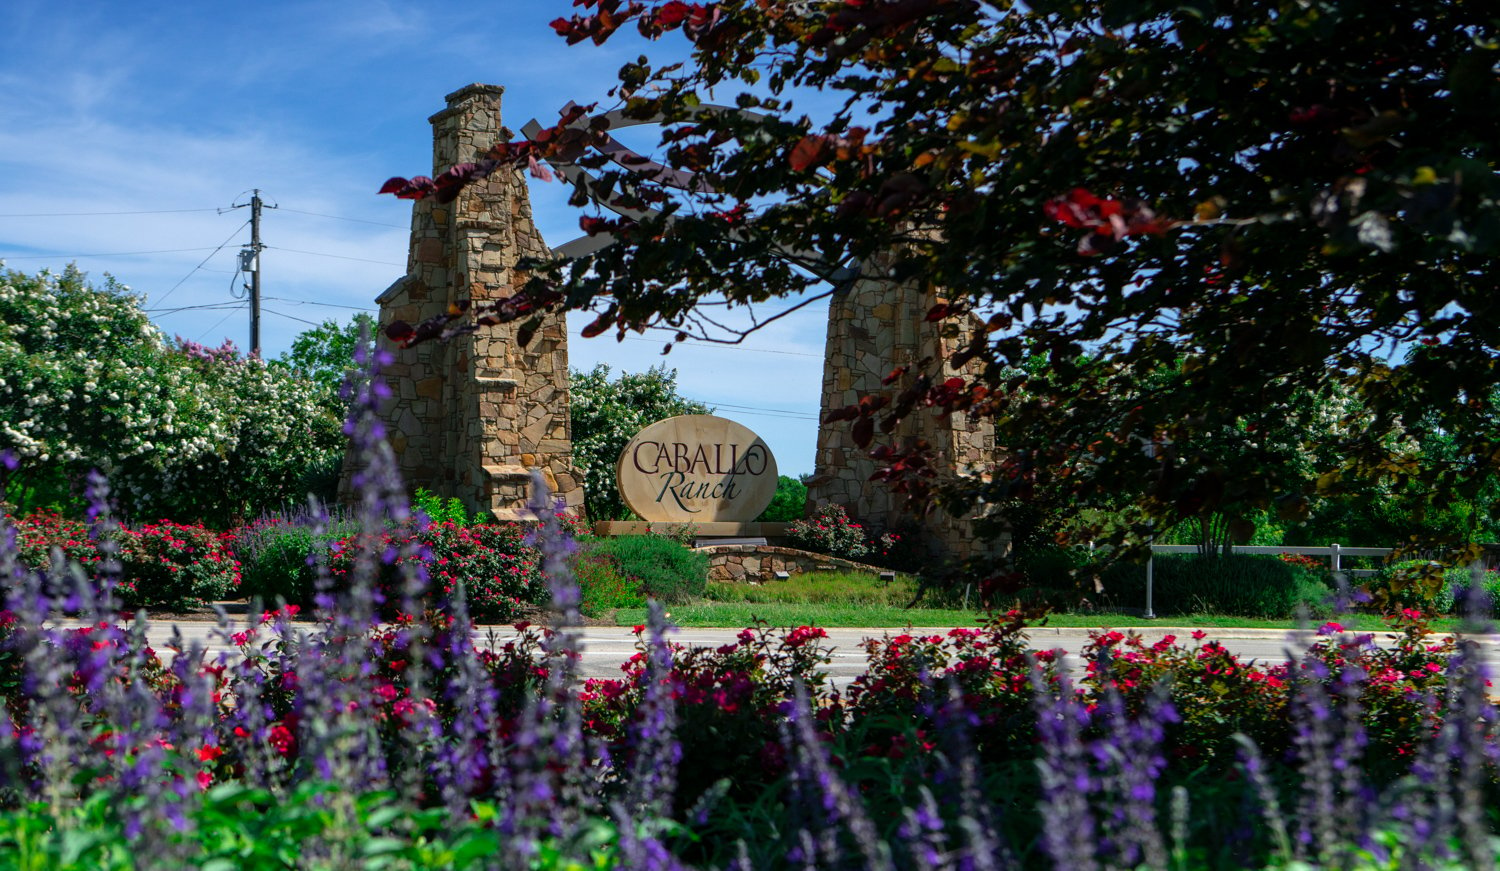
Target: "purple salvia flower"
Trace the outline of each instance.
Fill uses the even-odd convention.
[[[1098,830],[1088,797],[1094,792],[1087,752],[1080,735],[1089,718],[1065,675],[1059,677],[1056,693],[1048,686],[1035,668],[1032,673],[1041,755],[1037,762],[1041,777],[1042,793],[1039,809],[1042,816],[1042,846],[1057,867],[1083,871],[1098,868],[1094,847]]]
[[[794,684],[794,692],[786,730],[791,760],[791,777],[794,789],[794,799],[802,804],[805,818],[812,822],[816,840],[815,855],[806,855],[808,838],[803,838],[795,849],[804,854],[803,860],[812,864],[817,857],[832,866],[847,864],[845,840],[839,836],[844,833],[858,855],[858,867],[865,869],[893,869],[894,865],[887,847],[858,797],[839,777],[817,732],[805,685],[799,679]]]
[[[935,723],[942,750],[937,754],[935,780],[955,794],[948,799],[956,808],[960,845],[955,851],[959,867],[976,871],[988,871],[1017,864],[1012,852],[999,833],[994,807],[983,794],[977,757],[970,739],[970,730],[976,725],[964,704],[962,694],[956,682],[950,679],[947,685],[947,699],[937,708]]]
[[[1240,766],[1252,788],[1259,804],[1261,816],[1270,828],[1277,856],[1284,863],[1290,863],[1294,858],[1291,840],[1275,789],[1268,776],[1263,758],[1254,741],[1242,734],[1235,734],[1234,739],[1239,743],[1238,754]]]
[[[119,525],[114,520],[109,498],[110,490],[106,477],[97,470],[91,470],[87,478],[86,497],[88,504],[87,513],[90,523],[89,534],[101,556],[95,570],[95,580],[98,586],[97,597],[97,608],[90,610],[89,619],[112,622],[115,617],[114,590],[119,581],[122,567],[118,558],[119,546]]]
[[[1455,744],[1457,758],[1454,802],[1460,839],[1464,849],[1467,868],[1495,869],[1495,850],[1490,844],[1491,834],[1487,823],[1489,815],[1485,797],[1497,715],[1487,693],[1488,678],[1478,645],[1471,639],[1463,638],[1449,666],[1450,703],[1446,712],[1445,723],[1456,723],[1457,733]]]
[[[914,807],[909,806],[903,809],[903,820],[897,830],[897,834],[909,857],[911,867],[920,871],[937,871],[951,867],[946,834],[938,806],[930,791],[924,786],[918,789],[918,804]]]
[[[646,650],[646,665],[641,678],[644,683],[641,702],[632,734],[634,758],[628,785],[627,807],[639,814],[670,814],[681,748],[675,734],[677,722],[672,681],[673,654],[664,636],[668,628],[661,605],[653,600],[648,607]]]

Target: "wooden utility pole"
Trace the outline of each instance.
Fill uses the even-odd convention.
[[[257,189],[253,191],[251,202],[251,246],[253,252],[250,293],[250,354],[257,357],[260,353],[260,324],[261,282],[260,255],[263,248],[260,236],[260,221],[262,202]]]
[[[249,298],[250,320],[250,342],[249,353],[253,356],[260,354],[261,282],[260,255],[265,246],[261,243],[260,222],[263,202],[259,195],[259,190],[254,188],[249,204],[251,211],[251,243],[241,251],[241,271],[250,272]],[[247,204],[235,204],[232,208],[241,208]],[[277,208],[273,205],[268,208]]]

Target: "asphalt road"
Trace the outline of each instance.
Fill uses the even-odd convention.
[[[1206,640],[1217,641],[1241,658],[1264,662],[1283,662],[1289,653],[1299,655],[1312,638],[1311,633],[1292,633],[1281,630],[1241,629],[1209,629]],[[578,630],[582,637],[581,671],[584,677],[618,677],[621,665],[635,652],[636,637],[629,627],[585,627]],[[918,628],[910,630],[866,629],[828,629],[827,643],[835,649],[829,673],[836,685],[844,686],[864,670],[866,659],[860,641],[908,630],[914,634],[946,633],[947,628]],[[152,623],[147,635],[153,648],[164,652],[173,626],[178,626],[185,644],[198,639],[212,652],[234,649],[223,642],[213,623],[184,621],[179,623]],[[1081,667],[1080,651],[1087,643],[1090,630],[1041,627],[1028,632],[1033,647],[1039,649],[1064,649],[1074,670]],[[688,645],[716,647],[734,641],[738,628],[679,628],[669,635],[671,641]],[[1193,627],[1163,626],[1137,630],[1149,644],[1166,635],[1174,635],[1184,643],[1191,643]],[[1500,665],[1500,635],[1479,638],[1485,661],[1493,674]],[[477,627],[476,640],[482,644],[492,635],[501,641],[516,634],[511,626]],[[1382,633],[1376,634],[1377,643],[1389,643],[1394,636]],[[293,624],[305,631],[312,628],[310,624]],[[232,631],[245,627],[232,625]],[[59,625],[78,625],[65,621]]]

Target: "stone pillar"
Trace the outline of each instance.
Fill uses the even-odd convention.
[[[396,319],[415,324],[446,311],[450,305],[468,299],[476,305],[510,296],[524,284],[525,274],[516,266],[522,257],[548,257],[549,251],[534,224],[524,177],[519,170],[496,172],[446,205],[424,200],[414,202],[407,274],[380,295],[380,343],[397,357],[387,374],[395,397],[384,414],[403,476],[409,488],[424,487],[441,496],[458,498],[471,510],[490,511],[499,519],[522,519],[532,470],[540,470],[552,491],[576,513],[584,503],[581,479],[572,468],[566,327],[563,314],[550,315],[524,349],[515,340],[518,324],[489,327],[450,341],[431,341],[406,349],[390,346],[383,329]],[[502,88],[475,83],[446,96],[447,108],[430,117],[434,135],[433,176],[453,165],[478,160],[499,137]]]
[[[928,324],[924,316],[939,299],[930,291],[884,279],[862,278],[830,299],[820,415],[857,403],[863,395],[890,391],[881,382],[896,367],[910,364],[915,372],[923,359],[947,359],[962,341],[960,325],[949,320]],[[929,548],[936,556],[962,558],[981,553],[968,521],[937,511],[924,518],[916,518],[901,506],[902,497],[885,486],[868,481],[879,465],[853,442],[850,421],[819,425],[814,475],[809,481],[809,509],[831,503],[843,506],[851,517],[880,533],[918,524]],[[992,425],[960,415],[937,416],[919,407],[889,435],[877,432],[873,443],[909,447],[923,439],[931,446],[939,475],[984,475],[995,453]],[[1006,542],[988,544],[983,549],[1003,553]],[[941,378],[961,374],[945,366]]]

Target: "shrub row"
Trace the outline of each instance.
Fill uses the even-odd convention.
[[[163,522],[119,530],[117,599],[122,606],[180,610],[231,597],[258,598],[267,603],[282,601],[304,607],[313,606],[320,572],[325,572],[334,588],[346,587],[360,543],[354,523],[335,520],[320,531],[297,519],[267,518],[221,535],[201,527]],[[484,622],[510,622],[546,600],[547,589],[525,527],[517,524],[466,524],[452,520],[451,506],[438,505],[450,519],[386,530],[372,544],[390,560],[382,560],[375,591],[388,617],[396,613],[402,600],[402,580],[410,571],[424,571],[437,599],[424,604],[439,605],[463,584],[471,617]],[[585,541],[574,561],[582,591],[584,612],[594,616],[615,608],[643,606],[649,598],[674,605],[705,594],[708,558],[664,536],[640,536]],[[49,570],[53,548],[92,576],[100,572],[102,556],[85,523],[42,512],[13,521],[22,564],[36,570]]]
[[[842,695],[824,677],[831,657],[822,629],[752,627],[718,648],[689,648],[652,640],[640,626],[638,650],[619,679],[590,679],[573,692],[558,637],[525,625],[491,651],[472,647],[465,626],[415,621],[349,635],[350,625],[325,625],[309,647],[296,640],[276,613],[234,638],[240,654],[232,666],[164,667],[107,624],[55,634],[56,686],[18,679],[22,660],[0,658],[0,684],[9,728],[0,729],[0,759],[10,770],[0,801],[21,804],[45,787],[53,811],[88,806],[88,793],[123,796],[71,825],[106,827],[148,857],[181,844],[180,811],[259,815],[269,806],[299,807],[322,776],[365,792],[366,808],[388,808],[396,784],[420,784],[370,827],[372,842],[401,817],[509,820],[504,837],[560,837],[581,812],[617,822],[593,867],[677,867],[637,864],[620,840],[665,826],[687,835],[656,845],[702,867],[806,867],[795,854],[803,832],[826,831],[847,860],[815,867],[875,867],[867,851],[921,848],[901,826],[927,812],[933,838],[976,837],[985,850],[1045,851],[1066,868],[1052,839],[1099,827],[1087,846],[1114,867],[1139,867],[1124,837],[1157,839],[1155,801],[1177,783],[1193,787],[1199,821],[1178,845],[1182,867],[1215,867],[1227,848],[1252,857],[1276,849],[1269,835],[1234,834],[1279,789],[1297,801],[1298,772],[1336,771],[1356,801],[1448,752],[1447,706],[1483,701],[1483,687],[1457,671],[1454,642],[1429,637],[1418,612],[1397,617],[1398,644],[1386,650],[1328,623],[1305,660],[1272,664],[1246,663],[1202,635],[1147,644],[1135,635],[1100,630],[1086,654],[1090,667],[1075,693],[1054,651],[1032,649],[1013,614],[982,627],[928,635],[905,633],[868,642],[868,667]],[[52,755],[18,739],[68,705],[80,706],[92,728],[38,730]],[[56,757],[89,774],[85,791],[36,777]],[[323,856],[331,831],[303,820],[302,862]],[[325,812],[364,832],[366,816],[326,789]],[[0,651],[13,632],[46,644],[50,638],[7,615],[0,616]],[[1335,796],[1310,792],[1309,822],[1335,812]],[[275,837],[260,845],[197,844],[194,849],[278,852]],[[1335,847],[1320,829],[1298,851],[1304,857]],[[487,857],[506,847],[479,828],[474,850]],[[132,693],[84,693],[128,674]],[[1414,782],[1405,784],[1409,812],[1428,820]],[[1359,813],[1328,823],[1337,837],[1366,818]],[[1238,734],[1257,745],[1251,768]],[[0,857],[24,841],[0,837]],[[329,738],[369,735],[368,744]]]
[[[1294,616],[1300,606],[1319,616],[1327,615],[1330,589],[1326,571],[1301,567],[1270,556],[1203,557],[1195,555],[1161,555],[1153,559],[1153,603],[1156,613],[1171,615],[1204,613],[1275,619]],[[1140,607],[1145,601],[1145,567],[1139,564],[1119,563],[1107,569],[1102,578],[1107,603],[1123,607]]]
[[[121,527],[113,531],[114,559],[118,563],[114,595],[120,604],[129,608],[186,608],[236,595],[241,581],[240,565],[224,537],[199,525],[179,524],[164,520],[131,528]],[[106,554],[91,536],[87,524],[44,512],[9,520],[16,533],[17,556],[28,568],[51,571],[54,548],[68,561],[95,575],[107,571]]]

